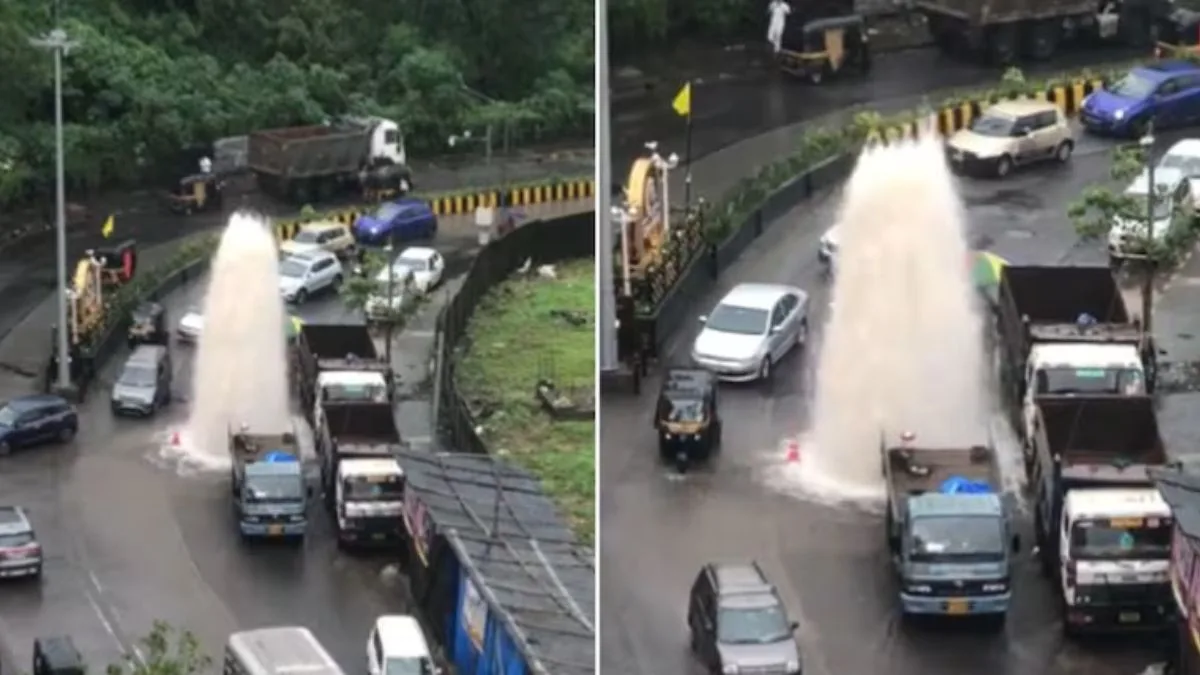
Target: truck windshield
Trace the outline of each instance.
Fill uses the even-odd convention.
[[[432,672],[430,663],[427,659],[420,657],[394,657],[385,659],[385,665],[383,675],[431,675]]]
[[[304,499],[305,495],[303,486],[297,476],[258,476],[248,480],[243,493],[244,500],[249,503],[286,503]]]
[[[1171,526],[1168,520],[1156,518],[1125,518],[1121,519],[1089,519],[1076,521],[1071,527],[1070,547],[1071,558],[1077,560],[1168,559],[1171,545]]]
[[[923,516],[912,520],[911,543],[911,561],[931,563],[985,561],[1001,559],[1005,554],[1004,540],[1000,519],[987,517]]]
[[[387,398],[387,390],[386,386],[379,384],[374,385],[362,384],[345,385],[339,384],[329,384],[322,388],[322,400],[329,402],[384,402]]]
[[[399,476],[390,475],[388,476],[357,476],[344,479],[343,490],[346,501],[398,501],[403,499],[403,482]]]
[[[1145,393],[1145,384],[1142,370],[1133,368],[1044,368],[1037,371],[1036,378],[1036,394],[1103,394],[1140,395]]]

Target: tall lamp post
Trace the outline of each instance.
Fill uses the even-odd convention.
[[[598,289],[598,366],[602,374],[613,374],[619,369],[619,356],[617,332],[616,287],[613,277],[613,225],[621,227],[623,256],[627,262],[627,227],[624,221],[625,213],[620,209],[614,209],[612,204],[610,91],[608,50],[607,0],[596,0],[595,7],[595,95],[596,143],[598,155],[596,165],[596,208]],[[623,279],[625,295],[630,294],[627,267]]]
[[[30,44],[36,48],[52,50],[54,58],[56,160],[56,224],[58,324],[57,336],[57,386],[64,391],[71,386],[69,363],[67,289],[64,156],[62,101],[62,58],[79,43],[69,40],[65,31],[60,28],[55,28],[44,36],[30,40]]]

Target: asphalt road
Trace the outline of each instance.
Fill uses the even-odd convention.
[[[731,144],[774,129],[849,108],[897,99],[912,99],[912,106],[920,103],[922,93],[997,83],[1003,71],[943,55],[935,47],[878,55],[868,75],[849,74],[814,87],[769,69],[748,68],[744,55],[731,52],[729,67],[694,86],[692,104],[694,109],[691,152],[695,161]],[[644,143],[655,140],[664,151],[686,156],[686,124],[670,107],[679,85],[658,87],[653,94],[620,101],[612,107],[614,181],[621,186],[631,161],[644,153]],[[1138,56],[1125,50],[1086,50],[1064,53],[1049,63],[1025,65],[1024,70],[1030,76],[1071,70],[1106,61],[1113,62]],[[944,97],[933,94],[928,102],[936,107]]]
[[[797,497],[794,466],[784,462],[783,440],[806,431],[812,390],[808,357],[793,353],[776,367],[771,387],[722,385],[723,450],[714,463],[680,479],[659,463],[651,423],[657,379],[645,383],[641,397],[611,395],[603,401],[601,452],[601,659],[603,671],[647,675],[701,672],[689,653],[685,617],[687,592],[701,565],[709,561],[755,558],[763,564],[801,624],[806,674],[827,675],[883,673],[929,675],[960,673],[1127,675],[1158,659],[1151,641],[1115,641],[1083,648],[1063,642],[1051,593],[1030,560],[1023,560],[1014,576],[1015,602],[1003,637],[958,630],[902,631],[895,610],[895,591],[886,557],[882,518],[865,512],[816,504]],[[1086,185],[1107,181],[1107,142],[1085,138],[1070,166],[1037,168],[1001,181],[958,180],[966,206],[971,240],[1018,264],[1103,264],[1102,243],[1079,243],[1065,215],[1066,206]],[[785,282],[810,290],[818,316],[813,323],[817,350],[830,296],[816,261],[817,240],[834,219],[839,200],[836,192],[798,206],[754,244],[691,313],[700,316],[732,285],[746,281]],[[697,327],[683,329],[669,345],[663,363],[685,361]],[[1026,551],[1033,539],[1025,529]]]
[[[121,354],[109,361],[86,404],[80,406],[81,433],[72,445],[29,449],[5,458],[0,476],[2,499],[27,505],[48,555],[42,584],[7,583],[0,593],[0,643],[10,658],[27,669],[35,636],[70,634],[96,670],[131,651],[157,618],[195,632],[208,653],[218,656],[229,632],[258,626],[302,624],[313,630],[348,673],[361,671],[367,634],[376,615],[411,611],[393,577],[381,572],[394,560],[376,555],[349,555],[338,552],[328,516],[314,495],[312,528],[302,547],[244,545],[238,536],[229,503],[228,474],[197,474],[161,457],[160,451],[187,417],[194,378],[192,346],[175,345],[175,402],[157,418],[146,420],[115,419],[109,412],[106,388],[124,362]],[[394,363],[402,378],[427,364],[436,313],[456,283],[449,280],[412,320],[399,340]],[[310,323],[358,322],[336,297],[320,296],[292,311]],[[199,279],[164,299],[172,327],[190,306],[200,303],[206,279]],[[461,276],[473,255],[470,242],[459,239],[436,244],[448,260],[448,276]],[[404,404],[400,405],[401,433],[409,436],[429,434],[428,423],[416,430],[404,421]],[[228,373],[228,377],[253,377],[253,373]]]

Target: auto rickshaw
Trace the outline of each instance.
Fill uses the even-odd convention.
[[[133,311],[129,328],[127,341],[131,349],[140,344],[152,344],[169,345],[169,331],[167,327],[166,314],[164,307],[160,304],[155,302],[143,302]]]
[[[664,377],[653,423],[658,433],[659,454],[664,461],[673,462],[680,473],[685,473],[693,461],[706,461],[720,445],[722,424],[718,411],[716,376],[709,371],[691,368],[670,368]]]
[[[56,636],[52,637],[39,637],[34,640],[32,675],[84,675],[85,667],[81,654],[69,636]]]
[[[137,243],[135,239],[129,239],[114,245],[96,249],[87,253],[90,257],[100,263],[100,278],[103,286],[109,288],[122,285],[132,280],[136,272],[137,264]]]
[[[855,67],[862,73],[869,72],[871,63],[868,32],[864,16],[855,14],[845,16],[817,19],[803,24],[790,26],[785,29],[778,58],[781,69],[791,74],[805,79],[814,84],[820,84],[827,77],[838,73],[849,67]]]
[[[201,173],[188,176],[181,179],[178,184],[168,197],[169,208],[174,213],[186,215],[209,210],[219,210],[223,204],[223,181],[214,174]]]

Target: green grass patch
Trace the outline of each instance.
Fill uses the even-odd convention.
[[[538,379],[548,379],[564,390],[594,393],[595,376],[594,337],[594,260],[587,259],[556,266],[557,279],[551,280],[535,276],[510,278],[489,292],[473,315],[464,352],[458,355],[457,375],[459,391],[477,407],[482,403],[496,411],[483,422],[484,437],[492,451],[534,472],[542,481],[546,490],[564,512],[581,541],[592,544],[595,526],[594,421],[555,421],[541,407],[534,393]],[[587,318],[579,327],[556,315],[555,309]]]

